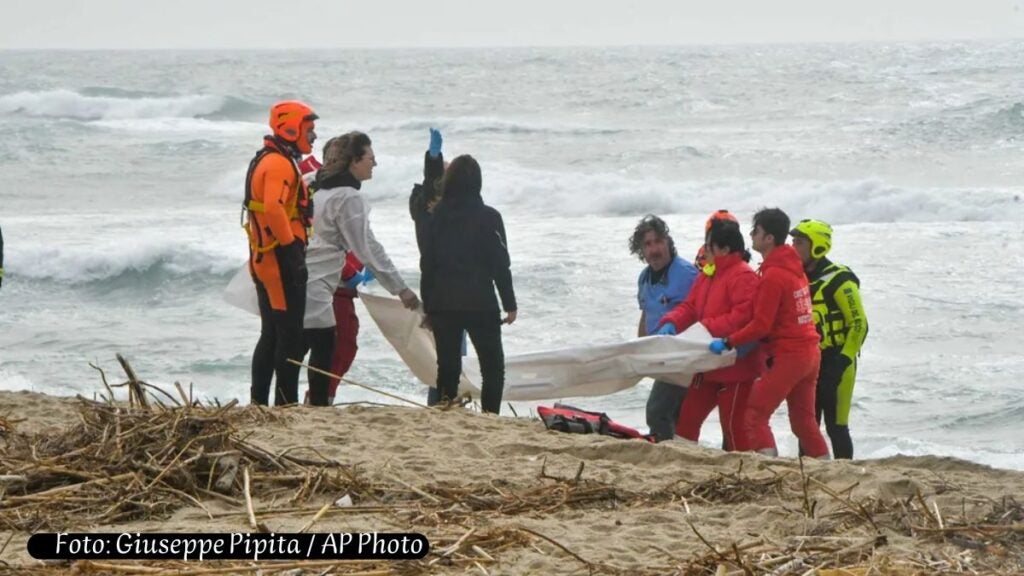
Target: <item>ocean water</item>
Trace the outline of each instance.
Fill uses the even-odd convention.
[[[447,156],[471,152],[483,165],[485,199],[505,213],[521,314],[504,338],[507,354],[630,338],[638,321],[634,284],[642,264],[627,253],[626,242],[638,218],[653,212],[667,219],[684,258],[696,252],[706,214],[724,207],[747,219],[761,206],[780,206],[795,219],[814,216],[835,224],[834,260],[850,265],[860,277],[871,329],[861,360],[851,422],[858,458],[902,454],[947,454],[999,467],[1024,469],[1024,336],[1018,276],[1024,262],[1024,42],[637,48],[272,52],[0,52],[0,224],[4,232],[7,276],[0,292],[0,389],[90,396],[102,386],[91,362],[121,381],[114,353],[126,354],[141,377],[154,384],[192,383],[203,397],[248,399],[250,356],[258,335],[258,319],[224,304],[220,292],[247,255],[238,219],[245,167],[260,144],[268,104],[282,98],[301,98],[316,106],[321,140],[355,128],[370,133],[380,166],[363,190],[372,201],[374,230],[412,286],[418,286],[417,255],[405,198],[419,173],[430,126],[443,130]],[[424,393],[364,314],[360,351],[350,378],[420,400]],[[630,391],[577,402],[642,428],[649,381]],[[773,422],[783,454],[796,453],[783,410]],[[705,426],[702,443],[715,447],[722,438],[714,415]],[[357,389],[342,388],[340,401],[387,400]]]

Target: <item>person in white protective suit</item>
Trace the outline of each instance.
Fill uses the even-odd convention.
[[[304,324],[306,349],[311,351],[310,366],[323,370],[330,370],[335,335],[334,294],[340,282],[347,252],[352,250],[371,272],[382,287],[399,298],[407,309],[414,310],[420,307],[419,298],[407,285],[381,245],[374,236],[369,221],[370,205],[360,192],[362,182],[371,179],[376,162],[370,138],[362,132],[351,132],[327,141],[323,152],[324,164],[315,177],[317,191],[314,203],[313,233],[306,254],[306,264],[309,274]],[[309,370],[310,404],[322,406],[328,405],[329,377]]]

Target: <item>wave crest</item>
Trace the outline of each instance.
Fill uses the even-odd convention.
[[[255,112],[256,105],[244,100],[228,96],[196,94],[190,95],[163,95],[114,89],[87,88],[80,92],[64,89],[44,91],[24,91],[0,96],[0,114],[22,114],[30,117],[68,119],[83,121],[108,121],[137,119],[182,118],[216,119],[238,117]]]
[[[185,246],[171,238],[161,240],[153,239],[140,243],[98,247],[94,246],[28,247],[21,251],[9,254],[9,269],[18,271],[18,275],[26,280],[40,282],[54,282],[71,285],[84,285],[131,280],[146,283],[174,278],[219,279],[235,271],[244,261],[245,255],[241,253],[229,255],[223,250],[212,251],[204,246]]]
[[[906,188],[877,179],[838,181],[747,179],[726,179],[691,181],[669,181],[646,178],[638,179],[615,173],[558,173],[534,171],[506,164],[491,169],[485,195],[497,204],[570,215],[632,215],[648,213],[702,213],[725,207],[738,213],[751,214],[764,206],[779,206],[795,217],[813,217],[828,220],[835,224],[853,223],[983,221],[1024,221],[1024,204],[1015,190],[983,188]]]

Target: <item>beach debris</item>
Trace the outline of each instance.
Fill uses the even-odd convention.
[[[1024,572],[1024,507],[1014,497],[984,498],[948,481],[895,497],[857,489],[859,482],[837,487],[821,465],[758,464],[756,459],[739,458],[735,471],[707,471],[658,488],[633,490],[606,481],[600,463],[551,453],[541,457],[540,473],[515,483],[499,477],[485,481],[433,482],[393,473],[371,473],[359,466],[330,459],[309,445],[276,451],[251,440],[251,430],[273,423],[288,425],[295,409],[201,402],[179,385],[176,397],[144,382],[121,357],[129,381],[111,386],[100,371],[107,392],[100,401],[77,398],[77,423],[60,433],[28,434],[0,417],[0,531],[23,534],[109,525],[143,519],[160,520],[187,506],[211,518],[265,533],[287,526],[308,533],[333,516],[374,515],[383,522],[427,535],[432,549],[424,559],[406,562],[317,560],[268,562],[78,561],[69,566],[74,574],[313,574],[418,576],[428,574],[506,574],[504,560],[526,554],[565,559],[567,573],[651,576],[672,575],[847,575],[959,573],[986,574]],[[652,557],[642,565],[598,554],[571,536],[532,523],[536,519],[595,510],[619,527],[618,513],[627,510],[677,515],[684,529],[676,546],[652,548]],[[739,526],[726,537],[711,528],[734,509],[753,506],[785,520],[747,529]],[[27,575],[68,573],[67,565],[18,565],[15,573]],[[128,402],[115,400],[115,390],[128,388]]]

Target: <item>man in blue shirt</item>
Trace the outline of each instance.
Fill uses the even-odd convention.
[[[679,257],[667,225],[661,218],[648,214],[638,223],[629,242],[630,252],[647,264],[638,278],[638,304],[642,312],[638,328],[638,337],[653,335],[662,316],[686,298],[696,278],[698,272],[694,265]],[[687,389],[667,382],[655,381],[646,405],[646,420],[651,433],[658,442],[673,438],[680,409]]]

